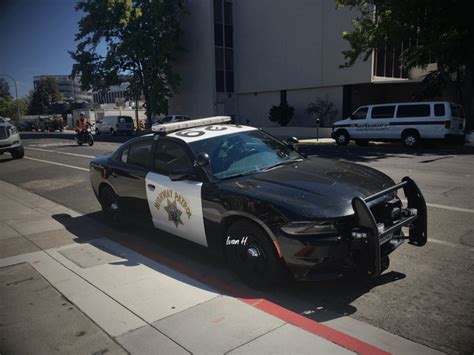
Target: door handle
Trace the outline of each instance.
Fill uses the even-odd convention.
[[[155,185],[149,184],[147,186],[149,190],[154,191],[155,189]]]

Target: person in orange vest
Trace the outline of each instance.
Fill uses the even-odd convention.
[[[84,112],[80,112],[80,117],[76,124],[76,132],[79,133],[84,129],[87,129],[89,123],[86,117],[85,116]]]

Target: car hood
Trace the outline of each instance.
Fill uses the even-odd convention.
[[[280,166],[268,171],[220,182],[220,187],[225,191],[246,195],[250,198],[255,198],[269,203],[277,208],[291,219],[296,218],[303,218],[312,219],[341,217],[353,214],[351,202],[354,196],[365,197],[394,185],[394,181],[386,175],[372,168],[356,164],[320,158],[309,158],[291,165]]]

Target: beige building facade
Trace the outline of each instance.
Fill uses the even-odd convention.
[[[184,32],[183,47],[187,50],[179,55],[175,68],[182,78],[180,90],[169,102],[169,114],[181,113],[196,117],[225,114],[234,116],[236,122],[265,127],[277,126],[268,119],[269,109],[286,99],[289,105],[295,107],[295,115],[289,126],[315,126],[314,118],[308,116],[305,111],[309,103],[319,98],[329,98],[337,110],[336,120],[344,117],[360,104],[386,102],[401,99],[406,100],[418,84],[409,78],[409,73],[403,73],[396,51],[374,53],[366,62],[361,61],[349,68],[339,68],[344,61],[342,51],[348,48],[348,44],[342,37],[342,32],[351,30],[355,14],[348,9],[336,10],[335,0],[187,0],[189,14],[182,18]]]

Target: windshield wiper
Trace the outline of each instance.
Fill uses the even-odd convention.
[[[280,166],[294,164],[292,163],[303,161],[302,157],[297,159],[295,159],[283,161],[277,163],[271,166],[261,170],[262,171],[267,171],[275,168]]]

